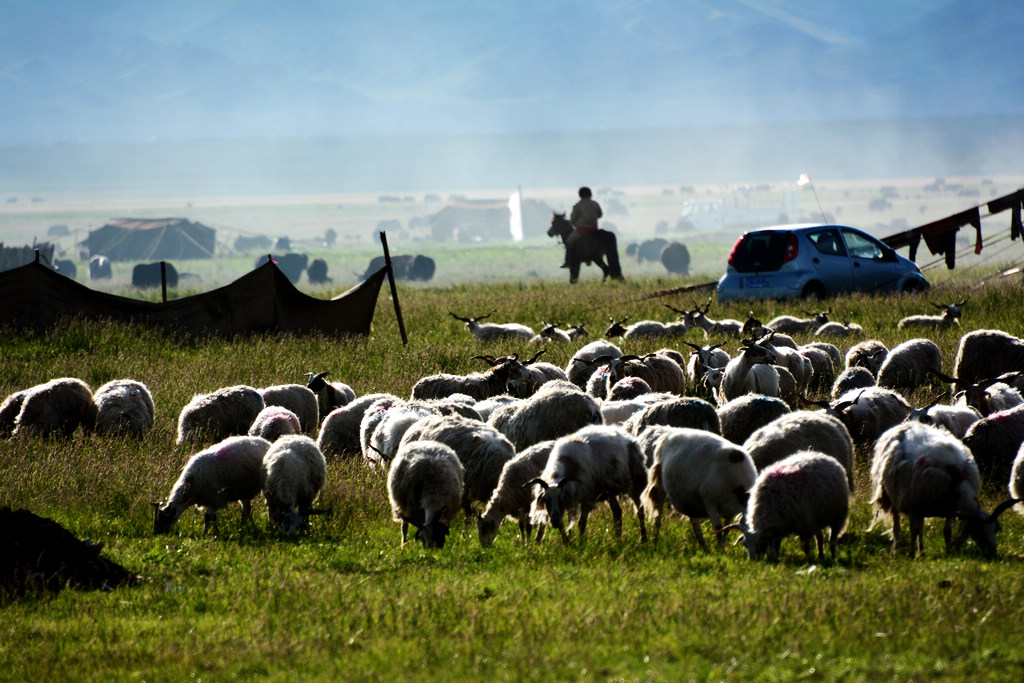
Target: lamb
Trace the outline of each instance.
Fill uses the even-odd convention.
[[[340,382],[330,382],[325,379],[330,372],[326,371],[318,373],[306,373],[307,379],[307,386],[317,397],[320,421],[333,410],[346,405],[356,399],[355,391],[347,384]]]
[[[530,399],[496,409],[489,417],[488,423],[508,438],[518,451],[545,440],[556,439],[589,425],[598,425],[602,423],[602,416],[596,401],[591,397],[575,389],[568,389],[568,383],[553,382],[543,387]]]
[[[776,561],[780,554],[782,540],[786,535],[795,534],[800,538],[807,562],[813,562],[809,540],[814,537],[817,544],[818,562],[824,562],[824,548],[823,529],[830,528],[830,556],[835,560],[838,539],[845,530],[849,512],[849,491],[844,470],[834,458],[809,450],[803,450],[791,455],[761,471],[753,485],[743,522],[723,529],[739,528],[743,533],[744,543],[751,559],[756,559],[765,554],[770,561]]]
[[[828,311],[809,313],[810,318],[799,318],[789,315],[782,315],[772,319],[765,325],[768,329],[785,334],[808,333],[812,332],[829,322],[829,316],[831,313],[831,306]]]
[[[854,336],[861,337],[865,335],[861,325],[848,321],[838,322],[832,321],[824,324],[817,328],[814,332],[814,336],[819,338],[828,337],[847,337]]]
[[[940,398],[936,399],[922,409],[912,408],[906,420],[943,428],[959,439],[963,438],[970,427],[982,417],[978,410],[969,406],[950,406],[939,403]]]
[[[400,397],[387,393],[375,393],[362,396],[341,407],[332,411],[322,422],[317,440],[318,446],[326,457],[361,453],[360,426],[363,417],[369,407],[380,399],[387,399],[393,402],[401,401]]]
[[[750,456],[759,472],[799,451],[809,449],[819,454],[831,457],[843,467],[848,490],[852,491],[854,487],[854,473],[853,464],[854,450],[853,441],[847,428],[837,417],[820,412],[799,411],[786,414],[752,432],[743,444],[743,448]]]
[[[877,510],[877,517],[891,517],[894,555],[898,550],[900,542],[899,514],[906,514],[910,520],[912,556],[924,552],[923,523],[925,517],[936,516],[945,518],[943,533],[947,552],[953,547],[952,528],[954,516],[960,516],[965,520],[966,530],[986,556],[995,557],[999,514],[1015,502],[1011,500],[1000,504],[990,516],[981,510],[978,497],[981,482],[976,462],[961,442],[944,430],[917,422],[907,422],[887,431],[875,445],[870,471],[874,491],[873,502]]]
[[[546,464],[555,441],[549,440],[532,445],[505,463],[501,471],[498,482],[483,512],[476,515],[476,522],[479,540],[483,547],[489,547],[493,544],[502,522],[506,518],[515,519],[518,523],[522,541],[528,541],[532,530],[529,513],[533,497],[530,490],[529,482],[540,475]],[[536,541],[541,542],[543,536],[543,527],[538,527]]]
[[[643,463],[644,457],[636,440],[619,429],[605,426],[588,426],[557,440],[541,476],[530,482],[536,485],[534,502],[531,511],[531,520],[536,523],[546,518],[552,527],[558,530],[566,541],[566,518],[579,511],[578,525],[580,539],[584,537],[588,516],[599,500],[606,499],[611,507],[616,535],[622,536],[622,511],[617,499],[620,494],[627,494],[634,503],[639,524],[641,541],[646,541],[646,530],[640,497],[647,483],[647,473]]]
[[[198,394],[183,408],[179,416],[177,444],[181,444],[190,441],[197,441],[203,438],[219,441],[234,435],[245,435],[251,425],[265,405],[262,395],[252,386],[238,385],[219,389],[209,394]]]
[[[591,363],[601,356],[614,357],[620,357],[622,353],[618,346],[605,340],[596,340],[585,345],[575,352],[566,365],[565,370],[568,379],[582,390],[586,389],[589,378],[599,367]]]
[[[958,303],[945,305],[932,303],[934,307],[943,311],[942,315],[914,315],[905,317],[898,322],[897,328],[902,330],[912,328],[943,329],[953,327],[959,327],[959,319],[961,315],[960,307],[965,306],[967,299]]]
[[[259,436],[271,442],[275,441],[281,436],[298,434],[302,433],[298,416],[290,410],[281,406],[267,406],[256,417],[248,432],[249,436]]]
[[[476,501],[485,502],[489,500],[498,484],[504,465],[515,457],[516,451],[512,443],[496,429],[489,425],[456,416],[432,416],[420,419],[406,431],[399,445],[399,451],[405,445],[413,441],[433,441],[447,445],[454,450],[464,468],[462,505],[468,514],[472,511],[471,504]]]
[[[309,517],[317,512],[311,506],[326,482],[326,461],[320,450],[312,439],[304,435],[288,435],[280,438],[270,446],[263,459],[264,486],[263,491],[267,506],[271,525],[285,535],[293,535],[309,528]]]
[[[964,387],[988,378],[997,377],[1008,371],[1024,371],[1024,341],[1000,330],[975,330],[962,336],[957,351],[952,374],[957,378],[956,383],[958,387]]]
[[[623,425],[624,430],[635,437],[639,435],[646,426],[657,424],[678,427],[686,427],[721,434],[721,426],[718,414],[712,405],[702,399],[694,397],[675,397],[671,399],[653,404],[633,414]]]
[[[263,459],[272,444],[264,438],[248,436],[232,436],[193,455],[185,465],[166,502],[154,503],[154,534],[168,533],[187,508],[194,505],[204,507],[204,535],[211,527],[216,530],[218,510],[234,500],[241,503],[243,524],[251,519],[251,500],[261,492],[264,484]]]
[[[486,315],[472,318],[461,317],[449,311],[452,317],[466,323],[466,327],[478,341],[512,340],[519,339],[529,341],[535,336],[534,330],[526,325],[515,323],[506,323],[502,324],[492,323],[480,323],[479,321],[491,316],[496,310]]]
[[[93,399],[97,409],[96,424],[96,433],[101,434],[122,433],[137,437],[152,428],[155,420],[155,405],[149,389],[145,384],[131,379],[111,380],[96,390]]]
[[[868,368],[860,366],[854,366],[846,369],[838,376],[832,386],[831,397],[834,401],[840,396],[853,390],[877,386],[875,377]]]
[[[726,402],[745,393],[757,393],[769,396],[779,396],[778,373],[771,366],[776,362],[776,354],[773,349],[750,340],[744,340],[740,353],[729,362],[724,371],[720,391],[721,396]]]
[[[784,415],[790,413],[791,409],[786,403],[779,398],[765,396],[757,394],[745,394],[720,406],[717,410],[720,421],[722,437],[738,445],[742,445],[754,431]]]
[[[397,452],[401,441],[406,432],[421,419],[432,416],[438,416],[439,412],[431,406],[421,402],[404,402],[392,405],[388,410],[377,413],[380,419],[375,420],[368,414],[361,425],[361,437],[363,456],[369,466],[386,468]]]
[[[416,527],[415,538],[423,542],[427,548],[443,548],[449,529],[449,525],[459,509],[463,495],[464,468],[453,449],[443,444],[430,441],[414,441],[403,445],[392,462],[388,474],[388,491],[394,521],[401,522],[402,546],[407,542],[409,524]]]
[[[1016,454],[1024,440],[1024,404],[1005,411],[994,413],[975,422],[967,431],[962,439],[963,443],[971,452],[979,468],[988,480],[1001,482],[1007,480]]]
[[[888,348],[881,342],[876,340],[867,340],[857,343],[848,350],[845,357],[845,368],[863,367],[869,370],[873,377],[877,378],[879,371],[889,352]]]
[[[687,376],[692,387],[697,387],[710,368],[724,368],[730,360],[728,353],[721,349],[722,343],[708,346],[699,346],[690,342],[684,342],[693,349],[686,366]]]
[[[879,369],[877,380],[878,386],[895,390],[914,390],[926,382],[931,374],[942,379],[941,367],[942,361],[940,348],[929,339],[915,338],[903,342],[892,349]]]
[[[493,396],[509,393],[509,385],[514,382],[529,382],[532,378],[531,374],[518,359],[518,353],[511,356],[495,359],[490,356],[475,356],[474,359],[481,359],[491,365],[491,369],[485,373],[472,373],[466,376],[454,375],[445,373],[421,378],[414,385],[412,391],[412,399],[429,399],[444,398],[455,393],[465,394],[478,401]]]
[[[308,435],[314,433],[319,425],[319,400],[316,394],[306,386],[299,384],[286,384],[267,387],[259,390],[266,406],[281,406],[293,412],[299,419],[302,432]]]
[[[59,378],[30,388],[22,399],[20,409],[14,422],[13,435],[33,435],[47,437],[56,433],[69,438],[80,425],[85,432],[92,431],[96,424],[97,410],[90,387],[78,378]]]
[[[673,428],[658,444],[653,465],[648,474],[648,484],[641,497],[647,516],[654,522],[652,537],[656,542],[660,529],[662,507],[666,501],[681,514],[686,515],[699,545],[706,552],[707,548],[698,519],[708,518],[714,531],[721,530],[723,518],[728,520],[743,512],[747,501],[748,492],[754,484],[757,474],[752,460],[743,449],[719,436],[705,431],[685,428]],[[725,536],[718,535],[719,548],[724,546]]]

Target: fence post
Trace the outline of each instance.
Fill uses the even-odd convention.
[[[400,307],[393,270],[392,263],[388,247],[386,235],[386,231],[380,231],[380,237],[384,253],[385,264],[397,320],[403,345],[407,345],[408,342]]]
[[[167,304],[167,287],[166,266],[166,262],[161,260],[160,264],[160,268],[162,291],[162,302]]]

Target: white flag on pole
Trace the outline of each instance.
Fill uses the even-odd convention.
[[[800,186],[806,185],[810,183],[810,179],[808,174],[804,173],[799,176],[796,182]]]
[[[510,232],[513,240],[518,242],[523,240],[524,235],[523,230],[523,226],[521,196],[520,191],[512,192],[508,204],[510,215]]]

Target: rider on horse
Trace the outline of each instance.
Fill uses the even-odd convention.
[[[570,217],[570,222],[575,231],[565,240],[566,252],[566,258],[561,267],[568,268],[570,263],[569,253],[575,243],[581,235],[598,231],[598,219],[604,215],[598,202],[592,199],[592,192],[588,186],[579,187],[578,195],[580,199],[573,207]]]

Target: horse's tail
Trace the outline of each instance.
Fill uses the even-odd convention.
[[[606,241],[605,247],[609,270],[609,276],[615,279],[622,279],[623,275],[618,253],[617,248],[617,240],[616,236],[613,232],[605,231]]]

